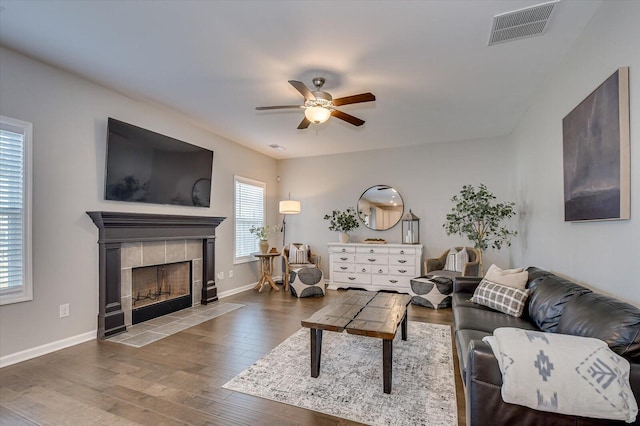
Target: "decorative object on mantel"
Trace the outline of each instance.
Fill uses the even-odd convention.
[[[456,234],[467,237],[480,252],[480,275],[484,275],[483,259],[483,251],[490,247],[499,251],[503,244],[511,245],[510,238],[517,235],[517,231],[512,231],[500,224],[505,220],[509,219],[516,214],[513,202],[493,203],[496,198],[487,188],[485,184],[480,184],[477,191],[472,185],[464,185],[459,196],[455,195],[451,200],[455,205],[450,213],[446,215],[446,221],[443,225],[447,235]]]
[[[410,211],[402,218],[402,239],[405,244],[420,244],[419,228],[419,223],[420,219]]]
[[[280,230],[280,225],[265,225],[260,227],[252,226],[249,230],[249,232],[256,235],[256,237],[260,239],[259,246],[261,254],[267,254],[269,247],[268,239],[274,234]]]
[[[349,243],[349,232],[359,227],[359,223],[356,217],[355,210],[349,207],[343,212],[334,209],[331,215],[325,214],[324,220],[330,220],[329,231],[336,231],[340,232],[339,241],[342,243]]]
[[[612,220],[630,219],[630,132],[629,99],[629,67],[624,67],[619,69],[577,106],[562,120],[563,132],[564,204],[565,212],[565,221]]]

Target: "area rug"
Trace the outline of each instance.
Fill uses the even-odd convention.
[[[398,332],[393,344],[392,394],[383,394],[382,367],[382,343],[381,339],[324,331],[323,336],[320,375],[315,379],[310,376],[310,330],[305,328],[299,330],[265,356],[223,386],[224,388],[371,425],[457,425],[457,412],[450,326],[409,321],[408,326],[408,341],[402,341]]]
[[[108,338],[108,341],[127,345],[139,348],[167,337],[173,334],[189,328],[237,309],[244,307],[244,305],[235,303],[225,303],[217,301],[211,304],[194,306],[147,321],[127,327],[127,332],[116,335]]]

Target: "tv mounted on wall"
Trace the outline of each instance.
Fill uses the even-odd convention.
[[[144,129],[109,117],[108,124],[105,189],[105,200],[206,207],[210,206],[211,183],[213,160],[213,151]]]

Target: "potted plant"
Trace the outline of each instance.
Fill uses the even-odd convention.
[[[347,243],[349,240],[349,232],[359,227],[359,223],[357,219],[355,209],[347,208],[344,212],[334,209],[331,215],[327,214],[323,218],[330,221],[329,230],[332,231],[336,231],[340,232],[340,243]]]
[[[273,234],[277,233],[280,229],[280,225],[267,225],[263,226],[258,226],[260,227],[252,226],[249,230],[250,233],[255,235],[260,241],[259,244],[260,252],[264,254],[268,252],[269,246],[268,240]]]
[[[513,202],[494,203],[495,197],[484,184],[480,184],[477,190],[472,185],[464,185],[459,195],[455,195],[451,200],[455,204],[450,213],[446,215],[446,221],[443,225],[447,235],[456,234],[465,236],[474,243],[474,247],[479,249],[480,253],[479,265],[481,275],[484,275],[483,256],[483,251],[490,247],[499,251],[503,244],[511,246],[510,237],[517,235],[517,231],[511,231],[501,223],[505,220],[509,219],[516,214]]]

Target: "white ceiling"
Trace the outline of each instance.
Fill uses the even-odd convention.
[[[135,98],[150,100],[184,113],[209,130],[278,159],[450,141],[498,137],[510,133],[528,107],[534,95],[557,68],[602,0],[561,0],[545,35],[487,47],[493,15],[541,3],[545,0],[320,1],[122,1],[0,0],[0,44],[77,74]],[[377,96],[376,102],[344,106],[339,109],[367,121],[359,128],[333,118],[321,126],[312,125],[306,130],[295,129],[303,117],[302,110],[258,112],[256,106],[302,103],[302,96],[286,81],[301,80],[309,87],[314,76],[326,77],[325,89],[336,98],[369,91]],[[287,149],[280,152],[267,147],[276,143]]]

